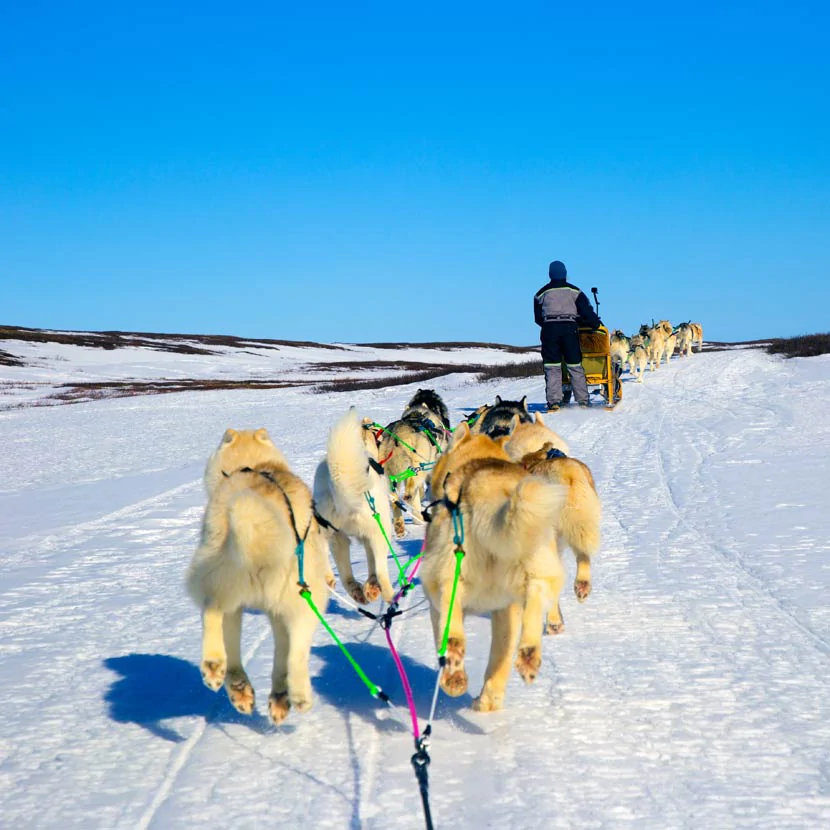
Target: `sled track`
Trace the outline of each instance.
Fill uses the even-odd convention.
[[[655,438],[655,449],[659,479],[666,503],[681,528],[691,536],[699,540],[706,548],[715,552],[722,561],[741,574],[740,584],[745,585],[757,597],[767,604],[772,606],[779,616],[804,635],[817,650],[826,656],[830,656],[830,645],[814,631],[795,616],[764,586],[763,582],[748,569],[739,554],[712,540],[686,521],[675,499],[666,473],[664,455],[662,448],[662,438],[666,419],[672,417],[670,411],[664,411],[659,420]],[[740,600],[740,589],[732,589],[736,599]]]
[[[154,817],[170,795],[174,785],[196,746],[205,734],[221,705],[218,701],[208,717],[201,721],[173,760],[163,780],[159,786],[151,802],[135,826],[141,830],[147,830]],[[254,642],[243,656],[243,665],[248,664],[270,633],[270,626],[264,625],[262,630]],[[223,687],[217,694],[225,694]]]

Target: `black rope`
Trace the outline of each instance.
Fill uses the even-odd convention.
[[[415,743],[416,751],[411,758],[411,762],[415,771],[421,797],[424,813],[426,830],[434,830],[429,799],[429,786],[428,769],[430,758],[427,749],[429,736],[431,732],[431,726],[427,726],[422,735]]]
[[[312,502],[312,514],[322,529],[331,529],[337,532],[341,532],[337,527],[319,513],[315,504]]]
[[[382,476],[385,476],[385,470],[383,466],[376,460],[372,458],[369,458],[369,466],[377,473]]]

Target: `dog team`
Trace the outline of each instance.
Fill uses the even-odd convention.
[[[448,695],[459,696],[467,691],[465,620],[467,613],[491,615],[491,645],[483,686],[472,706],[480,712],[501,709],[512,668],[528,683],[536,678],[542,661],[542,634],[560,634],[564,626],[558,599],[566,577],[561,555],[568,546],[576,558],[575,594],[581,603],[591,593],[591,560],[600,548],[601,505],[589,467],[569,454],[568,444],[522,401],[494,400],[451,429],[448,409],[434,390],[418,390],[399,418],[384,427],[350,409],[330,428],[325,457],[316,469],[312,490],[294,473],[266,430],[227,430],[207,464],[204,480],[208,498],[199,543],[186,576],[188,592],[203,614],[201,673],[206,686],[217,692],[223,685],[234,708],[251,715],[256,695],[242,663],[240,645],[243,609],[259,609],[267,614],[273,631],[274,655],[268,710],[272,723],[281,724],[292,709],[305,712],[313,703],[308,660],[318,620],[309,603],[324,611],[335,582],[329,554],[333,557],[341,584],[354,602],[391,601],[395,593],[389,573],[390,535],[405,536],[404,512],[419,524],[428,519],[419,578],[429,601],[436,648],[449,630],[439,684]],[[358,542],[366,552],[368,577],[362,584],[354,576],[350,554],[351,539]],[[456,563],[454,529],[460,520],[464,529],[463,559],[453,602]]]
[[[701,323],[685,322],[674,328],[668,320],[662,320],[652,326],[642,325],[638,333],[629,338],[619,329],[612,332],[610,338],[611,357],[619,373],[627,365],[630,373],[639,383],[643,383],[643,375],[647,367],[652,371],[657,370],[664,359],[667,365],[677,350],[680,357],[691,356],[695,343],[701,351],[703,343],[703,329]]]

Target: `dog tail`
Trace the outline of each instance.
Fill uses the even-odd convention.
[[[559,521],[559,531],[568,545],[575,553],[593,556],[599,551],[601,540],[600,532],[601,514],[601,504],[589,468],[575,459],[560,459],[556,465],[558,481],[567,488],[567,496]]]
[[[565,503],[567,493],[564,487],[535,476],[528,476],[522,480],[505,501],[501,503],[492,518],[492,550],[497,556],[501,552],[510,556],[515,549],[528,550],[538,547],[545,542],[546,537],[552,537],[554,528],[558,525],[560,515]]]
[[[379,475],[370,467],[370,456],[365,445],[363,436],[364,426],[356,410],[352,408],[331,428],[327,446],[327,464],[337,506],[344,512],[352,512],[361,508],[364,504],[364,494],[372,488],[373,478]]]

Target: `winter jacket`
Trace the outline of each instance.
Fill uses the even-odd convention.
[[[537,325],[542,326],[547,323],[577,322],[595,329],[599,327],[602,323],[592,307],[588,298],[579,288],[563,280],[552,280],[536,293],[534,297],[534,315]]]

